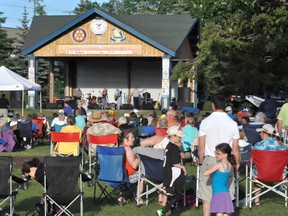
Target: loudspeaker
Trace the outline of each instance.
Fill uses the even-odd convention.
[[[193,103],[185,102],[179,102],[177,103],[179,107],[180,110],[182,107],[193,107]]]
[[[110,103],[108,106],[109,109],[116,109],[117,108],[117,104],[115,103]]]
[[[144,94],[143,92],[143,97],[144,101],[142,102],[147,103],[151,102],[151,94],[147,92],[145,92]]]
[[[179,87],[178,90],[178,102],[182,102],[189,103],[190,101],[190,95],[191,89],[188,87]]]
[[[21,101],[22,95],[22,91],[11,91],[10,94],[10,108],[21,108],[22,106],[21,102],[22,100]]]
[[[121,109],[129,110],[133,109],[133,105],[131,104],[122,104],[120,108]]]
[[[145,110],[154,110],[154,107],[152,103],[143,103],[142,105],[142,109]]]

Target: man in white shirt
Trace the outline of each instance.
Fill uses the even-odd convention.
[[[206,170],[216,163],[215,154],[215,147],[219,144],[223,143],[227,143],[231,145],[236,162],[236,169],[238,170],[240,163],[240,150],[238,142],[239,142],[239,130],[236,122],[231,119],[224,111],[225,107],[225,98],[220,95],[215,95],[212,101],[212,105],[213,113],[208,117],[204,119],[201,123],[199,131],[199,139],[198,152],[200,168],[199,195],[198,193],[199,198],[203,200],[203,215],[206,216],[210,215],[210,202],[212,198],[212,189],[211,184],[212,176],[205,177],[203,174]],[[232,189],[232,195],[233,193],[233,183],[230,186],[230,193]]]
[[[132,93],[131,94],[133,98],[133,104],[135,109],[139,109],[139,101],[140,93],[142,93],[145,89],[142,90],[142,91],[138,89],[138,86],[136,86],[136,88],[132,90]]]

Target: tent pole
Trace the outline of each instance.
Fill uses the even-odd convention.
[[[22,116],[24,116],[24,90],[22,90]]]

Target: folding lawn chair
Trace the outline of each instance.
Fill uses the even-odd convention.
[[[148,201],[149,195],[159,190],[165,193],[165,190],[161,188],[163,188],[163,160],[152,158],[144,155],[138,154],[140,161],[141,165],[139,167],[139,172],[138,170],[139,175],[138,182],[138,191],[140,191],[140,182],[143,180],[146,185],[146,191],[145,191],[137,196],[136,200],[138,201],[141,197],[145,196],[146,198],[146,203],[144,204],[148,205]],[[149,189],[149,186],[153,187]]]
[[[243,127],[243,129],[247,138],[247,142],[252,144],[252,146],[256,143],[260,141],[261,141],[260,133],[256,131],[256,129],[261,128],[262,128],[263,124],[259,124],[255,125],[251,124],[244,124]]]
[[[58,156],[65,156],[65,157],[73,155],[76,156],[78,156],[80,152],[80,146],[79,148],[81,136],[79,132],[67,133],[69,132],[51,132],[50,145],[50,155],[53,156],[57,155]]]
[[[279,195],[283,197],[285,201],[285,207],[287,207],[288,196],[287,195],[287,187],[288,179],[283,174],[285,168],[288,164],[288,150],[278,150],[274,151],[258,150],[251,150],[251,158],[249,166],[249,176],[247,172],[247,174],[249,183],[249,193],[246,189],[246,207],[249,200],[249,208],[251,208],[253,200],[265,194],[270,191],[274,192]],[[260,189],[253,190],[253,184],[261,185]],[[253,168],[254,164],[257,170],[257,176],[253,176]],[[279,191],[278,187],[284,184],[285,192]],[[263,190],[259,195],[254,194],[259,191],[261,189]]]
[[[104,145],[111,144],[118,145],[118,134],[113,134],[98,136],[93,135],[89,134],[88,137],[88,151],[89,169],[89,173],[91,173],[92,166],[96,163],[94,162],[96,161],[92,162],[92,145],[96,145],[96,146],[100,145]]]
[[[23,144],[24,147],[27,144],[32,144],[33,139],[32,122],[25,123],[21,122],[18,122],[17,125],[17,132],[18,138],[17,136],[19,143],[20,141],[20,147],[23,140],[24,143]]]
[[[63,127],[67,125],[67,124],[60,125],[56,124],[54,124],[54,131],[56,132],[60,132]]]
[[[16,196],[18,193],[18,189],[19,189],[21,184],[25,183],[26,181],[17,177],[13,176],[12,173],[13,158],[9,156],[1,156],[0,159],[0,215],[4,215],[8,214],[9,215],[13,215],[14,213],[14,208]],[[12,185],[12,181],[16,182],[19,186],[19,187],[15,189],[13,189]],[[2,207],[5,207],[8,203],[9,200],[9,209],[6,209]]]
[[[131,189],[129,184],[129,180],[128,180],[124,163],[125,157],[125,149],[122,147],[116,147],[114,148],[101,146],[97,146],[97,157],[99,169],[96,170],[96,182],[94,186],[94,203],[98,203],[102,202],[101,197],[107,198],[111,203],[115,203],[112,196],[115,191],[119,190],[123,192],[126,189]],[[97,201],[96,196],[96,187],[98,186],[101,191]],[[107,190],[112,187],[111,191]]]
[[[156,126],[143,126],[139,127],[142,129],[139,132],[139,136],[138,136],[141,140],[152,136],[155,135]]]
[[[36,124],[36,125],[38,129],[38,130],[33,132],[33,138],[35,142],[35,143],[39,143],[39,140],[42,140],[43,143],[44,131],[43,132],[44,124],[44,119],[32,119],[31,121]]]
[[[48,214],[48,202],[52,204],[54,211],[52,215],[58,216],[63,214],[68,215],[74,215],[69,209],[72,204],[78,201],[80,205],[79,210],[81,216],[83,215],[83,193],[82,174],[82,170],[81,157],[54,157],[46,156],[43,161],[44,163],[44,208],[45,216]],[[57,208],[57,213],[55,210]]]
[[[240,151],[241,159],[240,167],[238,171],[239,173],[240,171],[240,174],[244,167],[247,169],[246,163],[248,163],[250,162],[252,146],[250,143],[249,145],[248,145],[244,147],[240,147]],[[238,173],[235,173],[235,178],[236,196],[236,206],[239,207],[239,185],[242,181],[246,180],[247,176],[241,179],[239,179],[239,177]],[[248,184],[247,181],[244,183]],[[247,184],[246,187],[244,188],[247,188]],[[248,173],[247,170],[246,173]]]

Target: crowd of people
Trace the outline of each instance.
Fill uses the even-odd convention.
[[[238,172],[241,163],[240,148],[252,144],[254,149],[271,151],[287,149],[287,145],[283,144],[282,134],[287,128],[286,122],[288,118],[288,114],[284,110],[288,103],[284,104],[278,116],[278,123],[271,124],[271,120],[263,112],[259,112],[254,116],[233,114],[233,108],[226,105],[225,97],[216,94],[212,101],[213,112],[204,114],[201,120],[197,120],[192,113],[182,112],[181,116],[177,116],[177,111],[173,109],[164,110],[159,118],[154,110],[145,117],[137,108],[116,119],[114,110],[105,111],[95,110],[88,112],[83,108],[81,103],[77,101],[77,107],[72,116],[72,110],[67,103],[64,109],[54,114],[54,118],[51,122],[43,116],[38,118],[44,118],[47,131],[57,130],[55,126],[61,126],[60,132],[78,132],[82,135],[89,134],[96,135],[119,134],[119,146],[124,147],[126,154],[125,166],[131,183],[138,182],[138,169],[140,165],[137,151],[149,152],[153,149],[162,149],[164,156],[164,189],[166,193],[159,192],[159,202],[162,208],[156,211],[158,215],[164,215],[171,210],[172,212],[178,208],[177,204],[181,199],[186,172],[185,160],[191,159],[190,150],[197,148],[200,173],[198,196],[203,202],[203,215],[210,215],[210,213],[229,214],[234,212],[232,201],[235,197],[235,188],[233,178],[234,172]],[[250,144],[245,134],[245,126],[256,126],[254,133],[259,139]],[[6,124],[2,125],[0,116],[0,130],[5,132],[5,127],[10,130]],[[34,170],[27,170],[25,166],[22,173],[28,176]],[[142,193],[144,189],[144,183],[142,182],[136,194]],[[32,116],[28,115],[22,122],[32,122]],[[137,205],[143,205],[144,201],[140,196]],[[125,197],[119,196],[118,202],[125,202]],[[260,205],[260,198],[255,199],[255,205]],[[56,148],[61,148],[61,145],[56,145]],[[111,143],[110,148],[116,145]],[[97,150],[93,149],[93,155]]]

